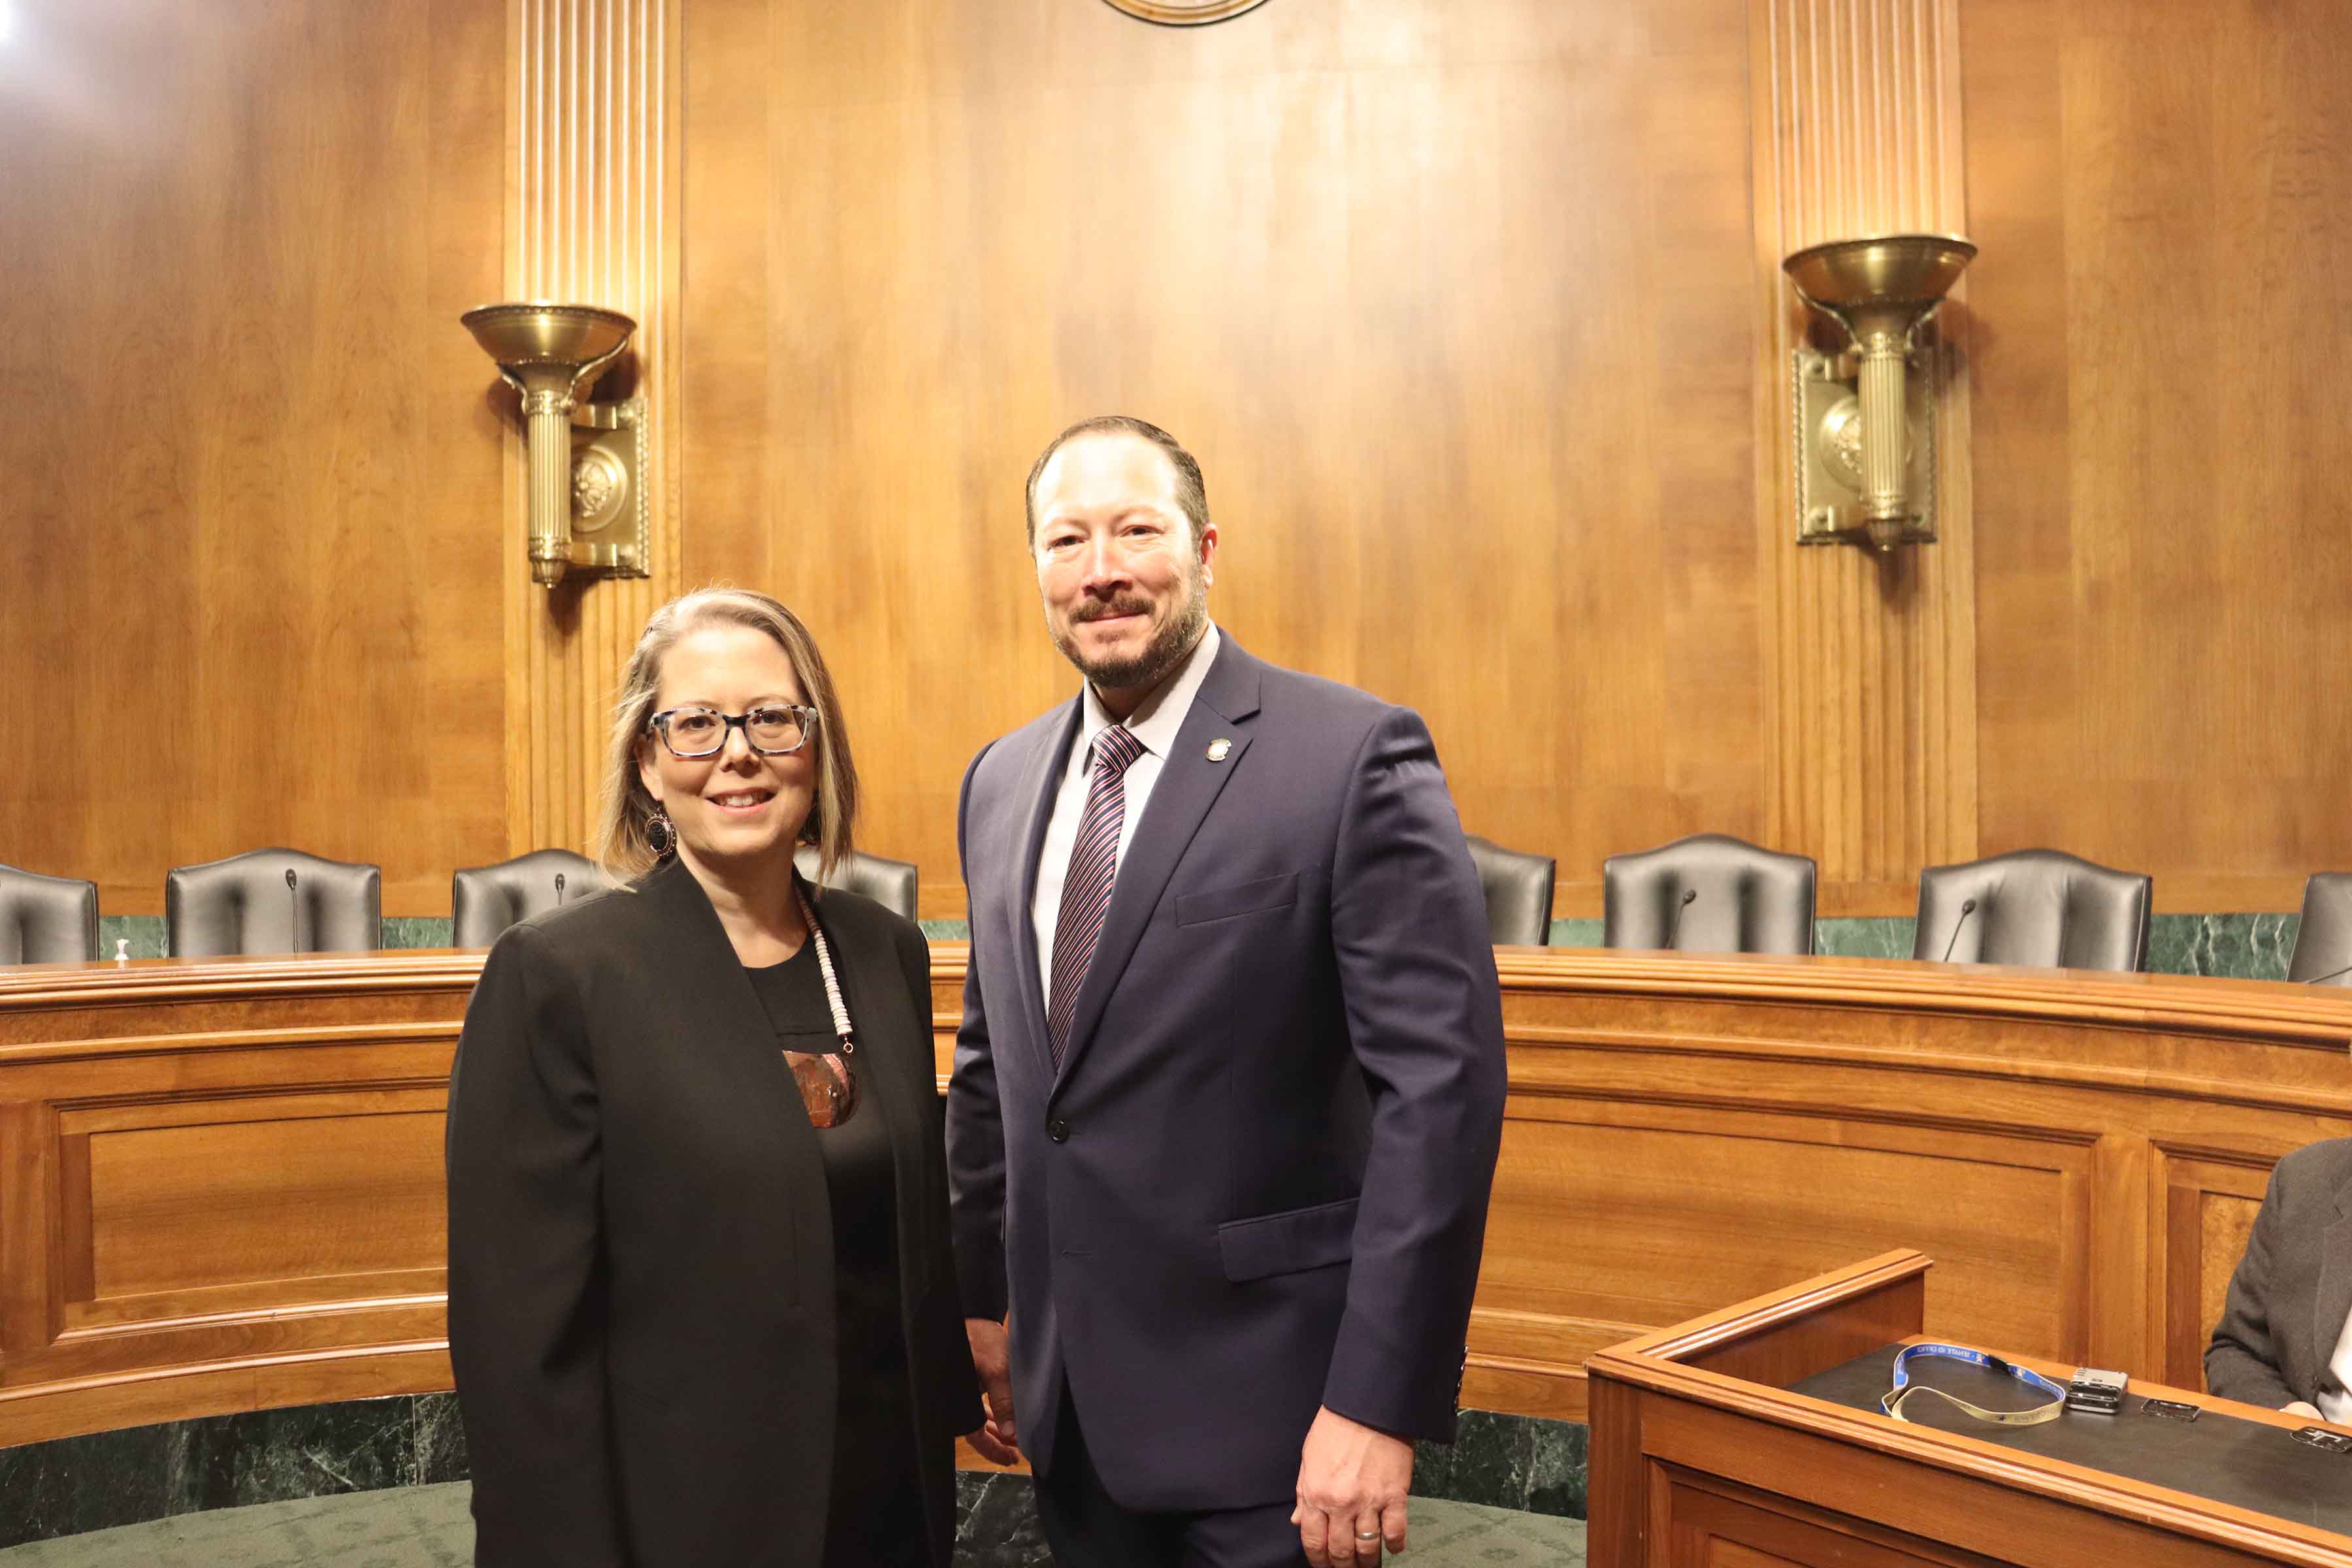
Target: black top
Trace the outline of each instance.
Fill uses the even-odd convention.
[[[919,1563],[924,1560],[920,1509],[916,1507],[915,1431],[902,1331],[892,1152],[882,1117],[854,1050],[846,1059],[860,1094],[848,1118],[818,1133],[833,1222],[836,1308],[837,1419],[825,1558],[827,1564]],[[835,1056],[839,1047],[813,940],[782,963],[746,971],[772,1025],[779,1049]]]
[[[2147,1395],[2134,1385],[2115,1415],[2067,1410],[2044,1425],[2014,1427],[1981,1422],[1937,1400],[1906,1401],[1904,1416],[1914,1423],[2333,1531],[2352,1531],[2352,1457],[2306,1447],[2291,1431],[2205,1409],[2194,1422],[2178,1422],[2147,1411]],[[2027,1409],[2047,1404],[2047,1396],[2010,1377],[1946,1358],[1914,1362],[1911,1381],[1939,1387],[1988,1409]],[[1873,1410],[1891,1385],[1893,1362],[1899,1347],[1889,1345],[1790,1385],[1790,1391],[1855,1409]]]

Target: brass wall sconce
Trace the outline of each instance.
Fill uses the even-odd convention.
[[[650,575],[643,396],[618,403],[584,404],[580,396],[626,347],[636,325],[627,315],[592,306],[527,302],[483,306],[464,313],[461,321],[497,364],[499,374],[521,394],[530,469],[528,499],[529,555],[533,583],[552,587],[572,570],[638,577]]]
[[[1802,346],[1792,352],[1799,538],[1801,543],[1849,542],[1886,552],[1897,544],[1936,541],[1936,376],[1906,374],[1921,329],[1931,320],[1977,250],[1972,242],[1952,236],[1895,235],[1820,244],[1791,254],[1782,265],[1802,299],[1843,327],[1853,342],[1850,350],[1828,355]]]

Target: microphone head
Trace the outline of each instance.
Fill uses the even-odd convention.
[[[559,872],[554,875],[553,883],[555,890],[560,894],[565,888],[565,874]]]
[[[1687,889],[1682,896],[1681,904],[1686,906],[1696,899],[1697,893],[1696,889]]]
[[[1974,912],[1977,907],[1977,902],[1972,897],[1964,900],[1959,912],[1964,916]]]
[[[295,870],[289,868],[286,872],[285,877],[286,883],[290,890],[295,889],[297,886],[297,874]]]

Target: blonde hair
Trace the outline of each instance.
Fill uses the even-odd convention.
[[[829,877],[850,852],[858,786],[840,705],[823,656],[803,624],[782,603],[758,592],[722,586],[694,590],[666,604],[650,616],[624,671],[611,729],[593,849],[606,870],[624,882],[644,873],[657,862],[646,832],[656,805],[639,774],[640,747],[658,743],[649,728],[667,653],[686,634],[710,626],[741,626],[768,635],[783,651],[817,720],[814,735],[817,787],[800,841],[817,847],[821,880]]]

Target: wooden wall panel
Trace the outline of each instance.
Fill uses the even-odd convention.
[[[1074,417],[1119,408],[1164,423],[1201,456],[1223,541],[1214,613],[1253,651],[1415,704],[1429,717],[1470,829],[1560,857],[1568,900],[1592,908],[1605,855],[1706,827],[1766,833],[1753,505],[1745,4],[1727,0],[1618,6],[1597,0],[1393,0],[1269,5],[1214,29],[1155,29],[1094,3],[855,5],[709,0],[686,16],[685,576],[766,586],[805,613],[836,667],[869,795],[865,842],[922,865],[927,914],[961,916],[952,830],[960,775],[977,747],[1076,688],[1045,636],[1023,538],[1021,479],[1043,442]]]
[[[148,0],[20,0],[0,68],[0,268],[10,282],[0,374],[12,393],[0,442],[7,562],[0,575],[0,749],[16,761],[0,795],[0,861],[98,880],[107,913],[159,912],[167,868],[276,843],[383,865],[388,910],[446,910],[449,868],[501,853],[502,709],[496,584],[500,468],[495,413],[478,395],[480,359],[454,318],[499,287],[501,17],[476,0],[392,5],[184,5]]]
[[[2352,817],[2341,808],[2341,781],[2352,772],[2352,723],[2331,675],[2352,660],[2343,477],[2352,470],[2352,384],[2339,347],[2352,333],[2352,147],[2336,128],[2336,102],[2352,73],[2352,11],[2330,0],[2145,5],[2131,0],[1970,0],[1961,21],[1972,216],[1984,254],[1970,276],[1976,351],[1983,848],[2051,843],[2155,875],[2158,907],[2292,909],[2305,872],[2352,865]]]

